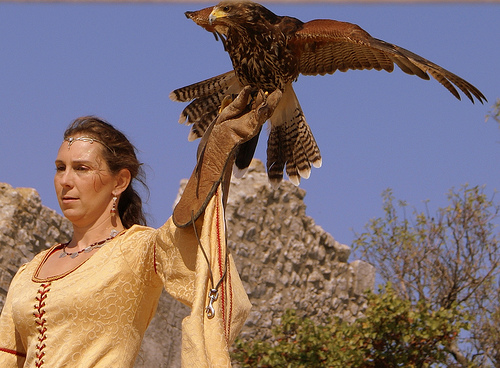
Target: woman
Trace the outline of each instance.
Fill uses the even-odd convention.
[[[183,321],[182,365],[187,367],[230,366],[227,348],[241,327],[248,313],[249,303],[230,257],[224,253],[221,188],[227,175],[235,148],[255,135],[273,111],[281,95],[280,91],[267,96],[260,93],[254,102],[255,108],[248,108],[250,90],[245,89],[220,115],[209,133],[200,144],[198,164],[171,218],[159,230],[146,227],[140,199],[132,184],[140,178],[140,166],[133,147],[123,134],[105,122],[93,117],[78,118],[66,131],[56,159],[55,190],[63,214],[73,225],[73,237],[68,243],[55,245],[21,267],[12,281],[0,319],[0,367],[132,367],[144,333],[155,311],[163,287],[177,299],[192,307],[191,315]],[[224,268],[224,273],[217,274],[215,270]]]

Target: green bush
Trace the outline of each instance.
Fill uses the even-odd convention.
[[[409,368],[438,366],[444,360],[446,353],[445,347],[455,340],[460,330],[466,327],[466,322],[457,308],[443,309],[433,311],[423,302],[414,306],[407,300],[400,299],[390,284],[377,293],[368,293],[368,307],[364,316],[351,324],[335,319],[326,324],[316,324],[311,319],[298,316],[295,311],[290,310],[285,313],[280,324],[273,329],[274,341],[248,341],[237,340],[232,356],[234,361],[242,367],[286,367],[293,368],[306,367],[310,368],[319,367],[345,368],[350,367],[405,367]]]

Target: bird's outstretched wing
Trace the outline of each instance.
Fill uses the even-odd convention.
[[[430,75],[450,91],[456,98],[461,99],[455,85],[474,103],[474,97],[482,103],[486,100],[485,96],[473,85],[451,72],[432,62],[410,51],[395,45],[375,38],[358,26],[350,23],[324,19],[308,21],[290,38],[289,44],[299,59],[299,70],[302,75],[318,75],[331,74],[338,70],[343,72],[356,69],[367,69],[384,70],[392,73],[395,63],[403,72],[428,80]]]

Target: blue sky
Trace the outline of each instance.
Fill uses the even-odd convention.
[[[398,199],[403,199],[422,210],[424,201],[429,199],[431,211],[447,204],[446,194],[450,188],[464,185],[486,185],[487,194],[500,189],[500,128],[492,121],[485,123],[485,117],[500,94],[500,47],[500,4],[397,5],[279,4],[268,3],[268,7],[277,14],[295,16],[304,21],[319,18],[329,18],[358,24],[373,36],[406,48],[452,71],[478,87],[490,101],[484,105],[457,100],[435,80],[424,81],[400,72],[353,71],[320,77],[300,77],[294,88],[323,155],[323,167],[312,171],[311,178],[300,183],[306,191],[307,214],[339,241],[349,245],[353,238],[353,230],[360,232],[369,219],[382,215],[381,192],[390,187]],[[197,143],[187,142],[188,127],[176,123],[184,104],[170,101],[168,95],[171,90],[229,70],[231,66],[228,56],[214,37],[184,17],[183,12],[209,6],[205,4],[187,2],[179,4],[0,3],[0,181],[16,187],[32,187],[38,190],[46,206],[59,210],[53,188],[54,160],[65,128],[75,117],[92,114],[103,117],[126,133],[140,150],[140,159],[147,164],[148,182],[151,194],[147,205],[152,225],[158,226],[170,216],[180,179],[190,176],[194,163]],[[256,157],[265,160],[265,136],[261,137]]]

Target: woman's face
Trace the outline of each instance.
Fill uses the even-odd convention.
[[[105,149],[99,142],[79,141],[74,141],[70,144],[65,140],[59,149],[55,163],[56,169],[54,180],[55,189],[59,204],[64,216],[70,220],[74,225],[81,227],[89,227],[110,217],[110,211],[112,204],[113,192],[116,182],[101,154],[101,150]]]

